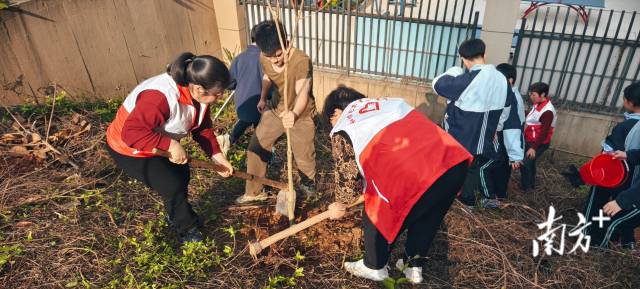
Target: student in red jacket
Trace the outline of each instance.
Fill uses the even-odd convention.
[[[328,95],[323,112],[332,125],[332,151],[335,163],[336,197],[337,202],[329,205],[332,212],[344,212],[345,203],[350,203],[363,194],[364,200],[363,222],[365,254],[364,259],[354,262],[347,262],[343,264],[347,271],[357,276],[381,282],[388,276],[387,265],[392,247],[398,235],[407,229],[407,238],[405,244],[405,258],[397,261],[396,265],[412,283],[420,283],[422,279],[422,266],[432,241],[454,199],[464,182],[468,166],[472,159],[471,154],[451,136],[401,99],[392,98],[370,99],[350,88],[339,87]],[[331,218],[341,218],[345,213],[337,213]]]
[[[202,240],[202,236],[198,229],[199,220],[188,201],[188,186],[190,175],[187,155],[179,140],[189,134],[214,161],[224,166],[228,170],[218,173],[224,177],[230,176],[234,170],[221,152],[212,128],[208,105],[220,99],[230,80],[228,68],[218,59],[208,55],[197,55],[187,52],[182,54],[167,68],[167,72],[150,78],[139,84],[125,99],[114,120],[107,129],[107,149],[119,168],[132,177],[138,180],[159,193],[163,200],[168,220],[177,233],[181,242],[196,241]],[[171,154],[171,158],[156,157],[153,153],[154,148],[167,151]]]
[[[521,190],[535,189],[536,161],[549,147],[556,123],[556,111],[549,97],[549,88],[548,84],[541,82],[530,84],[529,91],[529,95],[532,102],[532,108],[525,120],[525,155],[523,164],[521,168]]]

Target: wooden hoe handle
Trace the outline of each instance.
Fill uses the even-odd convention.
[[[266,185],[283,190],[287,190],[288,188],[287,184],[269,179],[262,177],[257,176],[240,171],[234,170],[233,176],[242,179],[250,181],[255,181],[260,183]],[[189,158],[189,162],[193,167],[198,168],[210,169],[218,172],[227,170],[224,166],[211,162],[194,159]],[[167,158],[171,157],[170,153],[166,151],[155,148],[152,151],[155,155]]]
[[[257,242],[249,243],[249,253],[255,258],[257,258],[257,255],[264,249],[279,241],[295,234],[312,226],[325,220],[331,216],[331,212],[328,210],[309,218],[302,222],[294,225],[288,228]],[[346,208],[351,208],[360,204],[364,201],[364,197],[360,197],[359,199]]]

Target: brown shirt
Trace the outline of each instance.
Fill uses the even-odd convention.
[[[305,79],[309,79],[312,83],[312,64],[310,58],[302,51],[294,48],[292,50],[290,58],[288,62],[288,70],[287,74],[289,79],[288,84],[288,104],[290,110],[294,108],[297,94],[296,95],[295,85],[298,80]],[[271,62],[265,57],[261,55],[260,60],[264,72],[272,82],[275,89],[275,92],[272,99],[269,103],[269,108],[274,109],[275,108],[278,113],[284,110],[284,97],[285,85],[284,69],[280,72],[275,71]],[[310,112],[315,111],[315,103],[310,90],[309,91],[309,101],[303,115],[309,115]]]

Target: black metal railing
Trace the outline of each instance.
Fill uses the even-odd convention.
[[[512,62],[520,74],[518,82],[520,91],[525,93],[529,85],[534,82],[542,81],[550,84],[550,94],[558,106],[568,109],[601,113],[619,113],[622,109],[622,92],[624,87],[639,80],[640,65],[640,15],[635,11],[631,12],[600,9],[588,9],[586,22],[568,7],[560,6],[553,6],[536,10],[535,14],[521,20],[520,29],[516,34],[517,42]]]
[[[306,0],[303,7],[303,18],[298,25],[297,38],[293,40],[296,47],[306,52],[311,58],[315,66],[340,70],[349,73],[358,73],[421,81],[428,81],[451,66],[459,64],[457,49],[458,44],[466,39],[476,36],[478,16],[475,0],[378,0],[310,1]],[[267,0],[239,0],[245,8],[248,32],[256,23],[271,18],[267,5]],[[280,17],[287,30],[289,35],[293,35],[295,12],[292,6],[294,1],[272,0],[272,7],[276,7],[276,1],[281,1]]]

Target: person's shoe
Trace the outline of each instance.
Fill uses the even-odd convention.
[[[565,171],[561,172],[561,176],[562,174],[571,184],[574,188],[577,188],[585,184],[581,178],[578,168],[574,165],[569,165]]]
[[[308,199],[313,197],[316,196],[317,192],[315,184],[302,184],[302,183],[298,185],[299,189],[304,193],[305,199]]]
[[[184,244],[188,242],[199,242],[203,241],[203,236],[201,232],[195,227],[190,228],[187,232],[180,234],[179,238],[180,244]]]
[[[173,228],[174,227],[174,223],[172,219],[167,215],[165,215],[165,220],[167,224],[170,228]]]
[[[628,251],[634,251],[636,249],[636,245],[635,242],[629,242],[622,244],[622,248]]]
[[[221,152],[226,156],[231,146],[230,135],[228,134],[221,134],[223,135],[216,136],[217,141],[219,145]]]
[[[501,207],[500,206],[500,202],[496,199],[482,199],[481,203],[483,208],[493,209]]]
[[[309,178],[304,175],[304,174],[300,173],[300,180],[298,184],[298,189],[299,187],[300,191],[304,193],[304,197],[305,199],[309,199],[317,195],[317,185],[315,181],[315,180]]]
[[[396,263],[396,268],[404,273],[405,277],[409,280],[409,282],[413,284],[417,284],[423,282],[422,269],[422,267],[413,267],[405,266],[403,259],[399,259]]]
[[[363,259],[353,262],[345,262],[344,265],[345,270],[355,276],[375,281],[382,281],[389,277],[387,267],[378,270],[369,268],[364,264],[364,260]]]
[[[235,201],[236,204],[245,204],[255,202],[259,202],[267,200],[269,197],[267,193],[263,192],[260,193],[260,194],[253,196],[245,194],[237,198]]]

